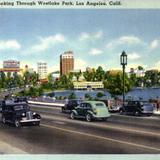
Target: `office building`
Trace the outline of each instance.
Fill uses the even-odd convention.
[[[37,65],[37,72],[39,76],[39,80],[46,79],[47,77],[47,63],[45,62],[38,62]]]
[[[60,54],[60,75],[65,75],[69,73],[69,72],[74,70],[74,61],[73,52],[71,51],[66,51],[68,52],[64,52],[61,56]]]

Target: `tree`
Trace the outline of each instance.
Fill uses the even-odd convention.
[[[96,70],[95,76],[97,81],[101,81],[104,80],[105,72],[101,66],[99,66]]]
[[[123,92],[123,77],[122,72],[119,72],[115,74],[108,73],[107,72],[108,76],[107,80],[104,81],[104,85],[107,90],[108,88],[108,90],[111,94],[115,96],[116,95],[121,95]],[[125,79],[125,91],[126,93],[129,89],[130,90],[131,87],[129,79],[127,75],[125,73],[124,81]]]
[[[5,87],[6,77],[4,72],[2,70],[0,73],[0,88],[4,88]]]
[[[72,92],[68,97],[68,99],[76,99],[76,96],[74,92]]]
[[[86,81],[95,81],[96,77],[95,78],[95,73],[96,73],[94,68],[93,68],[89,71],[90,70],[86,70],[83,74],[84,77]]]
[[[145,77],[145,83],[146,85],[150,84],[150,86],[155,86],[159,84],[159,74],[158,70],[149,70],[147,71],[146,71],[145,75],[144,79]],[[148,82],[150,83],[147,83]]]
[[[101,92],[98,92],[96,95],[97,98],[101,98],[105,95]]]
[[[141,66],[136,67],[139,69],[137,70],[143,70],[145,69]]]
[[[81,71],[77,72],[75,72],[74,75],[76,78],[78,82],[81,75]]]

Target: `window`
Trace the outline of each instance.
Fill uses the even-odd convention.
[[[97,103],[94,105],[98,108],[102,108],[106,106],[102,103]]]
[[[85,107],[87,108],[91,108],[91,105],[88,103],[86,103]]]

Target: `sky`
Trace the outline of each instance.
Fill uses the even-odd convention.
[[[133,67],[135,68],[140,65],[147,69],[160,69],[160,10],[153,9],[76,9],[0,9],[0,67],[2,67],[3,60],[7,60],[12,59],[21,61],[21,67],[23,68],[26,64],[36,69],[37,62],[43,61],[48,63],[49,72],[59,70],[59,56],[66,51],[73,51],[75,60],[75,69],[85,70],[86,67],[92,67],[96,68],[101,65],[105,70],[114,69],[121,69],[120,60],[120,55],[124,49],[128,57],[127,69]]]

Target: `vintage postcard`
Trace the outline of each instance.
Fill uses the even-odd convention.
[[[29,160],[49,160],[53,159],[64,160],[72,159],[97,160],[111,159],[118,160],[138,160],[142,159],[149,160],[156,160],[160,159],[160,0],[137,0],[133,1],[127,0],[0,0],[0,159],[5,160],[14,159],[18,160],[22,159]]]

